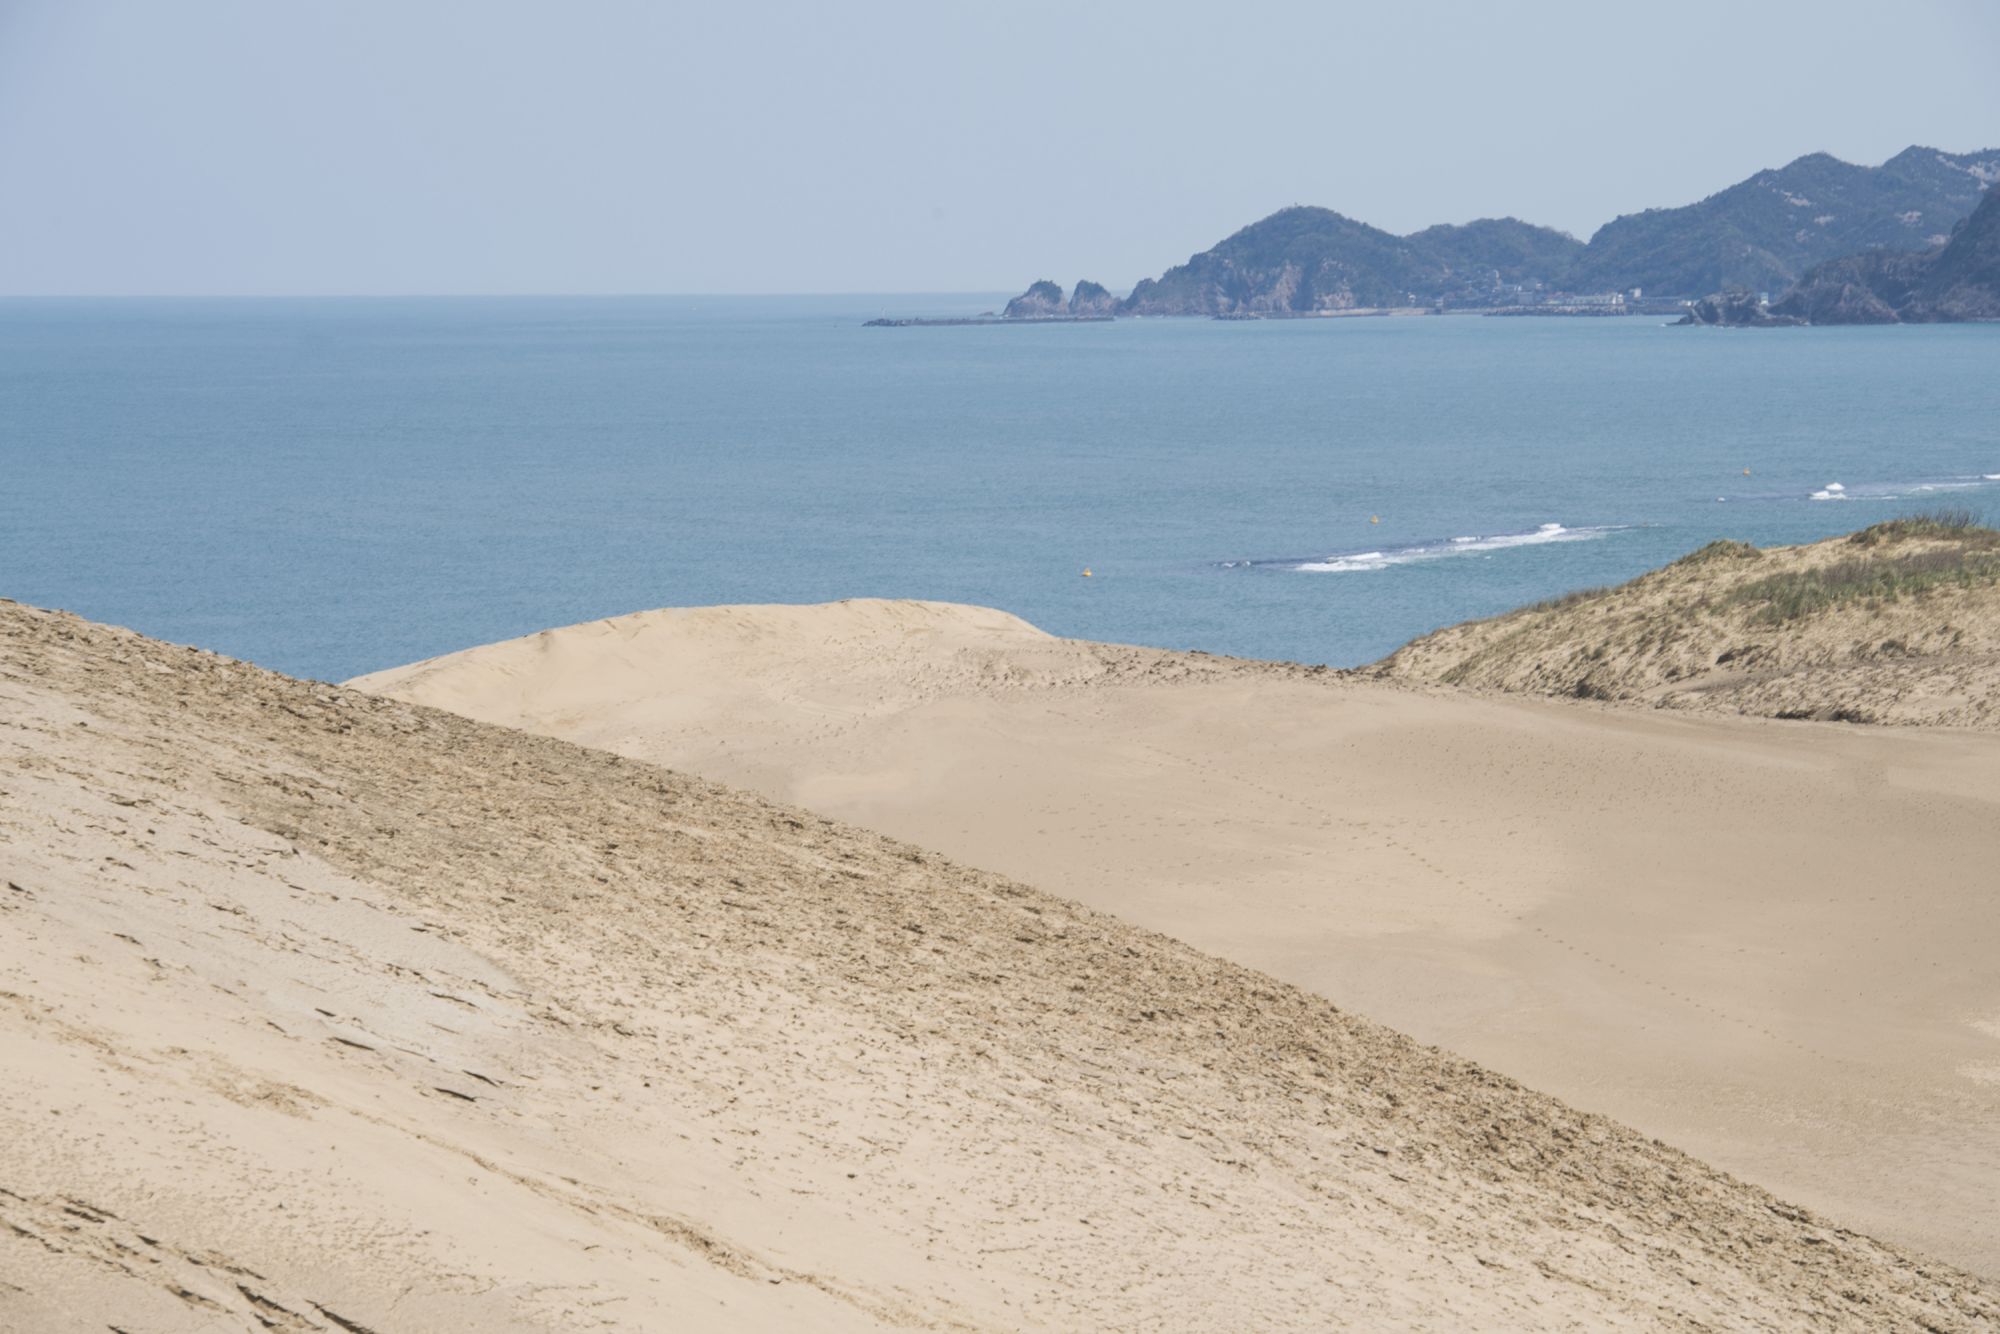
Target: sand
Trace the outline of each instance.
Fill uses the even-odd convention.
[[[1362,1329],[1993,1329],[2000,1315],[1993,1287],[1805,1212],[1638,1134],[1336,1008],[1320,997],[1076,904],[879,835],[644,763],[254,668],[0,602],[0,1193],[0,1329],[166,1330]]]
[[[1369,675],[1500,692],[1613,700],[1667,709],[1765,717],[2000,730],[2000,532],[1960,521],[1904,519],[1802,546],[1762,548],[1721,541],[1616,588],[1584,591],[1489,619],[1460,624],[1423,636],[1368,670]]]
[[[658,611],[546,633],[362,680],[361,687],[671,765],[897,836],[1190,942],[1626,1122],[1850,1225],[2000,1276],[2000,954],[2000,743],[1990,734],[1711,717],[1402,687],[1335,674],[1052,639],[1013,617],[971,607],[862,601],[823,606]]]

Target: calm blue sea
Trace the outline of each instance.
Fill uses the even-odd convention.
[[[1337,664],[1366,662],[1428,628],[1638,573],[1721,535],[1766,543],[1807,540],[1943,501],[2000,513],[2000,326],[1726,332],[1665,328],[1657,319],[1395,319],[1254,323],[1155,320],[1047,327],[866,329],[872,315],[976,312],[999,297],[0,301],[0,595],[77,612],[307,676],[335,679],[541,628],[653,606],[888,596],[989,603],[1064,635]]]

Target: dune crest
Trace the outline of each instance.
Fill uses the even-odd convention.
[[[1005,611],[956,603],[858,598],[823,604],[741,605],[650,610],[550,630],[363,676],[348,684],[373,693],[421,699],[431,706],[484,718],[502,698],[516,724],[602,745],[591,731],[608,698],[621,701],[621,718],[628,726],[723,732],[780,708],[823,717],[827,726],[895,713],[931,700],[966,695],[1081,686],[1108,679],[1171,678],[1233,670],[1230,660],[1058,638]]]
[[[0,603],[0,846],[5,855],[0,1015],[11,1085],[0,1123],[0,1323],[36,1328],[536,1329],[1105,1327],[1150,1318],[1182,1328],[1680,1326],[1980,1329],[2000,1317],[2000,1299],[1979,1281],[1828,1224],[1674,1151],[1236,965],[918,849],[643,763],[257,669],[50,613]]]
[[[1382,678],[1532,694],[1637,702],[1661,707],[1782,718],[2000,729],[2000,533],[1974,524],[1969,515],[1898,520],[1804,546],[1763,549],[1722,540],[1617,588],[1588,590],[1489,619],[1452,626],[1416,640],[1369,669]]]
[[[608,624],[646,626],[643,637],[578,626],[365,679],[367,688],[737,783],[1024,880],[1260,970],[1661,1136],[1805,1205],[1988,1275],[2000,1275],[2000,1169],[1987,1128],[2000,1118],[2000,983],[1987,942],[2000,937],[2000,905],[1979,868],[2000,864],[2000,751],[1984,733],[1834,726],[1628,709],[1375,681],[1363,675],[1052,639],[977,609],[854,602],[819,607],[648,613]]]

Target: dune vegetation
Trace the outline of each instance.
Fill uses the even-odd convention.
[[[1781,717],[1992,728],[2000,725],[2000,533],[1967,510],[1940,509],[1904,517],[1806,546],[1762,550],[1738,541],[1718,541],[1618,587],[1582,590],[1490,619],[1462,624],[1420,638],[1367,670],[1386,679]]]

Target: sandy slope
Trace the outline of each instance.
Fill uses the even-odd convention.
[[[1006,1328],[1994,1328],[2000,1299],[1989,1286],[1817,1220],[1684,1156],[1228,962],[903,844],[618,757],[258,670],[0,602],[0,1037],[9,1084],[0,1106],[0,1328],[340,1330]]]
[[[1318,672],[1053,639],[1004,614],[935,604],[858,602],[821,606],[658,611],[550,632],[363,680],[364,687],[681,766],[885,831],[1015,876],[1256,967],[1627,1121],[1835,1216],[1994,1275],[2000,1268],[2000,894],[2000,746],[1991,735],[1696,717],[1410,689]]]
[[[1616,588],[1593,590],[1423,636],[1368,670],[1376,676],[1517,693],[1621,700],[1674,709],[1777,717],[2000,730],[2000,531],[1903,520],[1802,546],[1763,549],[1721,541]]]

